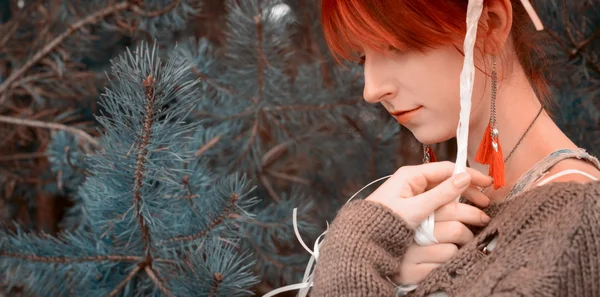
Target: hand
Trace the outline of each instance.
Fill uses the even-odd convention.
[[[431,213],[435,211],[435,221],[434,234],[439,243],[428,246],[419,246],[414,244],[409,247],[402,261],[401,270],[392,279],[399,284],[416,284],[420,282],[434,269],[447,261],[457,253],[459,247],[467,243],[473,239],[473,234],[465,225],[483,226],[489,222],[489,217],[478,208],[454,201],[461,194],[478,206],[485,207],[489,204],[489,199],[474,186],[489,186],[493,182],[490,178],[475,170],[468,168],[467,172],[451,177],[455,165],[450,162],[438,162],[400,168],[386,183],[393,179],[399,186],[400,192],[396,191],[396,199],[389,193],[391,186],[384,184],[371,195],[367,199],[387,206],[399,214],[411,227],[415,227]],[[462,178],[464,178],[462,185],[458,181]],[[377,193],[385,186],[382,191]]]
[[[383,205],[389,208],[404,220],[410,227],[415,228],[431,214],[437,211],[436,219],[446,223],[442,225],[455,224],[453,220],[469,224],[480,225],[482,220],[486,215],[479,209],[463,204],[454,203],[457,197],[462,195],[476,205],[482,207],[489,205],[489,199],[474,186],[485,187],[492,185],[492,178],[472,168],[467,168],[466,172],[452,176],[455,164],[449,161],[429,163],[415,166],[405,166],[400,168],[366,199]],[[452,205],[441,208],[450,203]]]
[[[474,235],[466,225],[485,226],[491,219],[477,208],[469,205],[455,202],[451,202],[437,209],[435,213],[434,235],[439,243],[427,246],[422,246],[415,244],[410,245],[401,262],[400,271],[392,277],[393,281],[397,284],[407,285],[412,284],[417,284],[424,280],[429,273],[449,260],[458,252],[459,248],[473,240]],[[488,205],[477,205],[483,207]],[[466,190],[471,191],[472,187]]]

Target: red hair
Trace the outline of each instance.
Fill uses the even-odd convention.
[[[389,46],[402,50],[412,50],[423,51],[437,47],[447,45],[463,44],[466,28],[466,22],[467,0],[322,0],[322,10],[321,19],[325,39],[336,60],[358,60],[357,52],[361,51],[363,46],[384,50]],[[511,32],[515,52],[529,80],[543,103],[548,103],[549,88],[544,78],[540,63],[543,52],[537,45],[538,41],[533,39],[534,34],[529,34],[534,27],[520,0],[512,0],[513,14],[513,22]],[[484,4],[488,2],[493,0],[484,0]]]

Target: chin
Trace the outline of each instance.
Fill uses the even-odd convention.
[[[450,140],[456,136],[456,131],[446,128],[440,128],[443,127],[448,127],[450,126],[431,125],[408,128],[419,142],[426,145],[431,145],[444,142]]]

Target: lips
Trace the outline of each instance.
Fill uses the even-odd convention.
[[[392,114],[394,116],[399,116],[410,112],[415,111],[421,108],[423,106],[419,106],[419,107],[409,110],[399,111],[389,113]]]
[[[419,107],[409,110],[400,111],[391,113],[401,125],[406,123],[417,114],[420,109],[421,111],[422,106],[419,106]]]

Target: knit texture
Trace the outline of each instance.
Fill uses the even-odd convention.
[[[323,245],[320,249],[320,254],[315,274],[315,284],[311,296],[367,296],[361,292],[369,292],[370,296],[393,296],[394,288],[384,276],[391,275],[398,270],[401,259],[414,236],[414,231],[398,216],[385,206],[367,201],[359,200],[349,203],[341,209],[336,218],[330,227]]]
[[[571,182],[567,183],[551,183],[522,193],[511,200],[493,205],[483,210],[492,217],[491,223],[480,231],[472,242],[461,248],[456,255],[442,266],[432,271],[416,290],[407,296],[424,296],[441,291],[453,296],[600,296],[600,182],[580,183]],[[398,270],[405,250],[413,241],[414,231],[401,219],[384,206],[367,201],[358,201],[349,204],[340,210],[323,243],[316,268],[312,297],[355,296],[395,296],[395,287],[385,278]],[[481,251],[496,234],[498,236],[496,248],[488,254]]]

